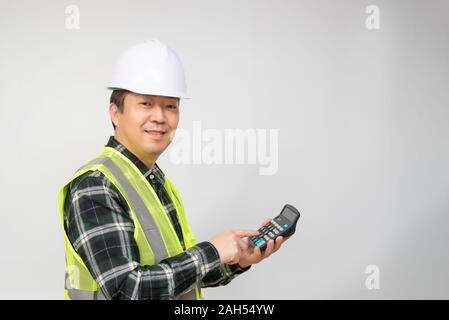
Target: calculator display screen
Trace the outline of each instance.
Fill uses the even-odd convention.
[[[282,215],[286,217],[286,218],[292,222],[294,222],[296,217],[296,213],[291,210],[287,208],[286,208],[283,213]]]

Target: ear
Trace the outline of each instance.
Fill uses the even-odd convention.
[[[109,110],[110,115],[111,119],[111,120],[116,127],[118,126],[118,121],[119,123],[118,117],[118,113],[119,113],[117,105],[113,103],[110,103]]]

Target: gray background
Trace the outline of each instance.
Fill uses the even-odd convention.
[[[205,290],[205,298],[308,299],[449,298],[448,210],[449,162],[448,55],[449,5],[447,1],[77,1],[2,1],[0,9],[0,111],[2,146],[0,173],[1,211],[0,298],[62,298],[64,267],[63,242],[57,214],[57,191],[76,169],[100,149],[112,132],[107,110],[109,93],[105,88],[114,61],[122,49],[141,40],[157,37],[175,49],[184,63],[192,100],[182,102],[180,127],[190,128],[194,120],[201,120],[203,128],[279,129],[279,168],[276,175],[260,176],[256,165],[173,165],[165,153],[157,162],[176,184],[182,195],[190,221],[199,240],[206,240],[225,228],[256,228],[264,218],[276,215],[286,201],[295,205],[303,212],[297,234],[280,251],[225,287]],[[366,7],[371,3],[380,7],[380,30],[365,29]],[[80,8],[80,30],[67,30],[65,7],[72,3]],[[367,290],[365,268],[372,263],[380,268],[380,290]]]

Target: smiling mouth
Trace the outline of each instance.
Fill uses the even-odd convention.
[[[143,130],[147,133],[153,136],[160,137],[162,137],[166,132],[167,131],[153,130]]]

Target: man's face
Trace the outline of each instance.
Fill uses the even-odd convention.
[[[133,93],[128,93],[124,100],[124,108],[123,113],[118,112],[117,107],[112,103],[110,107],[110,112],[112,120],[116,126],[115,136],[132,152],[141,158],[146,159],[156,159],[168,146],[171,142],[179,121],[179,98],[150,95],[145,95]]]

